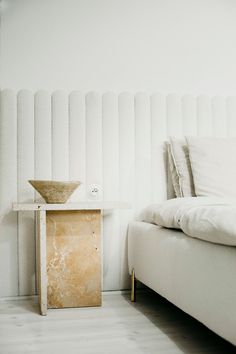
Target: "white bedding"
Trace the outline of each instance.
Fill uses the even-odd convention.
[[[177,198],[168,200],[160,204],[154,204],[146,208],[141,215],[141,221],[144,221],[168,228],[181,229],[186,235],[214,243],[236,246],[236,200],[234,199],[213,198],[207,197],[191,197],[187,198]]]

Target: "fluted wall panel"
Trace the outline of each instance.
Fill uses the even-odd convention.
[[[38,200],[39,196],[28,183],[28,179],[35,178],[40,179],[79,180],[83,183],[72,197],[71,201],[85,200],[89,198],[89,185],[94,184],[102,185],[102,199],[107,200],[129,201],[132,207],[127,210],[118,210],[105,213],[103,219],[103,290],[125,289],[129,286],[129,281],[127,261],[127,226],[138,214],[141,209],[150,203],[161,201],[173,195],[167,171],[167,159],[165,142],[171,134],[180,137],[186,135],[215,136],[236,136],[236,97],[178,95],[174,94],[164,95],[158,93],[150,94],[143,92],[135,94],[126,91],[118,95],[112,92],[103,93],[91,92],[87,93],[76,91],[71,92],[57,91],[50,93],[42,90],[35,93],[25,90],[16,93],[10,90],[3,90],[0,95],[0,215],[1,219],[0,230],[0,296],[30,295],[38,291],[35,285],[35,222],[33,213],[16,213],[11,211],[12,201],[26,202]]]

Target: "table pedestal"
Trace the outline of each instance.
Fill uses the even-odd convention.
[[[63,308],[72,307],[101,306],[101,210],[64,210],[62,211],[39,211],[38,225],[39,259],[38,273],[39,275],[39,293],[41,314],[45,316],[47,308]]]

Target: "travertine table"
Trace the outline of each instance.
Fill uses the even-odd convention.
[[[17,203],[13,204],[13,210],[18,211],[35,211],[37,216],[37,263],[38,285],[40,313],[46,316],[48,308],[80,307],[89,306],[101,306],[101,238],[102,210],[113,209],[129,208],[129,204],[122,202],[97,202],[88,202],[57,204],[34,204]]]

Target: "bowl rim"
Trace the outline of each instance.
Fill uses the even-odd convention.
[[[67,181],[51,180],[39,180],[29,179],[28,181],[29,183],[33,182],[46,184],[81,184],[81,181]]]

